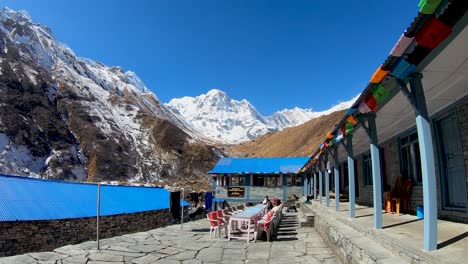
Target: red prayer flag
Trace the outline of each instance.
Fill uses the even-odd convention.
[[[451,28],[440,21],[433,16],[431,16],[421,28],[417,33],[415,37],[416,41],[421,45],[428,48],[434,48],[440,44],[452,31],[452,28]]]
[[[372,94],[373,93],[368,93],[364,101],[368,107],[372,112],[375,112],[378,106],[377,100],[376,100]]]

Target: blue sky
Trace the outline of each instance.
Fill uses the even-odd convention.
[[[417,14],[417,1],[403,0],[324,1],[226,0],[190,1],[166,0],[137,0],[133,1],[89,0],[72,1],[54,0],[41,1],[27,0],[0,0],[0,5],[28,11],[35,22],[47,25],[52,29],[57,39],[71,47],[78,56],[91,58],[109,65],[117,65],[137,73],[151,90],[164,102],[177,97],[198,95],[214,88],[222,89],[235,99],[247,98],[264,116],[285,108],[299,107],[324,110],[340,101],[349,100],[363,90],[375,69],[382,63],[397,40]]]

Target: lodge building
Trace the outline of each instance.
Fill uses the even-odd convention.
[[[285,201],[293,195],[300,196],[305,192],[304,186],[305,174],[299,171],[306,163],[310,157],[284,157],[282,158],[221,158],[213,169],[209,173],[213,179],[213,189],[217,201],[225,201],[232,204],[251,202],[261,202],[267,194],[270,198],[275,197]]]
[[[423,208],[424,224],[424,249],[428,251],[437,249],[437,219],[446,219],[459,222],[468,223],[468,47],[467,11],[466,1],[422,1],[421,8],[418,15],[396,43],[385,61],[377,68],[364,91],[335,127],[331,129],[303,169],[312,173],[311,179],[306,182],[305,194],[312,194],[317,202],[330,206],[329,190],[333,188],[349,198],[349,218],[355,218],[354,205],[357,203],[374,206],[374,229],[382,229],[382,212],[386,191],[394,189],[399,175],[408,184],[409,204],[407,211],[413,214],[417,208]],[[339,211],[340,199],[335,199],[334,208]],[[331,163],[332,171],[326,168],[326,163]],[[317,193],[324,192],[324,202]]]

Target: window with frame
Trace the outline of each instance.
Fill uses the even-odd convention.
[[[287,185],[288,187],[295,186],[302,186],[301,177],[300,175],[290,174],[292,175],[287,175]]]
[[[253,186],[261,186],[261,187],[265,186],[265,177],[264,175],[260,175],[256,174],[254,175],[253,176]]]
[[[419,145],[417,132],[416,132],[408,136],[400,137],[400,163],[402,176],[413,180],[413,182],[418,183],[422,182],[421,162]]]
[[[371,155],[370,153],[368,154],[364,154],[363,157],[363,179],[364,185],[371,185],[373,184],[372,173],[372,168]]]
[[[276,187],[281,186],[280,177],[279,175],[273,174],[271,175],[267,175],[265,178],[265,186],[270,187]]]
[[[231,176],[231,184],[229,185],[234,186],[245,186],[246,181],[246,177],[244,176],[239,176],[235,175],[237,176]]]

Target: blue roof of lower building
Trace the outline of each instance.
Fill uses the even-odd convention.
[[[259,173],[269,174],[278,173],[297,173],[306,163],[309,159],[309,157],[276,157],[274,158],[221,158],[215,166],[209,173],[212,174],[236,174]]]
[[[0,175],[0,221],[45,220],[74,218],[91,217],[96,216],[97,212],[97,184],[75,183],[52,180],[47,180],[12,176]],[[123,186],[105,185],[101,185],[101,200],[100,215],[102,216],[158,210],[169,208],[170,193],[163,188]],[[189,205],[185,201],[184,205]]]

